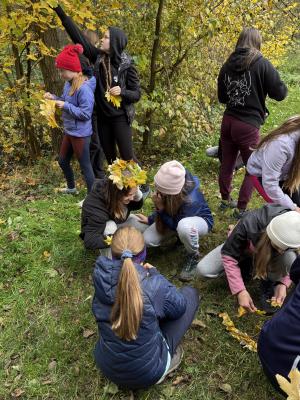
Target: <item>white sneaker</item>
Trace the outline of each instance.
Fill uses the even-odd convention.
[[[66,187],[68,188],[61,188],[57,189],[58,192],[62,194],[78,194],[77,189],[75,188],[70,188]]]
[[[83,200],[78,202],[77,205],[80,209],[81,207],[82,209],[83,203],[85,199],[83,199]]]

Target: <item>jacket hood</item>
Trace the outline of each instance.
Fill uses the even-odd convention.
[[[95,92],[96,86],[96,79],[94,76],[89,79],[85,81],[85,84],[90,87],[93,92]]]
[[[109,27],[110,37],[110,56],[112,63],[116,66],[118,66],[121,62],[122,58],[122,54],[127,45],[127,37],[124,31],[119,28],[115,27]]]
[[[122,264],[121,260],[112,260],[104,256],[100,256],[96,261],[93,277],[94,284],[95,288],[95,295],[99,300],[102,303],[110,305],[114,303],[116,289]],[[137,264],[134,265],[137,269],[141,280],[147,275],[147,271],[141,266]]]
[[[250,50],[250,48],[236,48],[236,49],[229,57],[226,63],[229,69],[236,72],[242,72],[246,70],[246,63]],[[259,52],[252,61],[251,64],[252,65],[262,58],[262,54]]]

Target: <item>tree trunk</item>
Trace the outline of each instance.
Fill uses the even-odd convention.
[[[155,88],[156,80],[156,66],[158,54],[160,38],[161,28],[162,13],[164,4],[164,0],[160,0],[159,3],[156,17],[156,21],[154,37],[151,59],[149,84],[147,90],[148,96],[152,94]],[[150,143],[152,135],[152,125],[153,125],[152,121],[154,112],[153,110],[149,110],[146,114],[146,119],[145,123],[148,129],[143,133],[143,148],[148,146]]]
[[[44,82],[45,86],[45,90],[58,95],[62,94],[63,86],[63,81],[59,77],[58,71],[55,67],[54,58],[49,56],[44,56],[40,63],[40,67]],[[57,28],[53,28],[41,33],[41,38],[45,44],[49,48],[53,48],[58,49],[62,44],[62,36]],[[57,128],[51,128],[51,140],[53,152],[57,154],[59,150],[62,138],[62,131]]]

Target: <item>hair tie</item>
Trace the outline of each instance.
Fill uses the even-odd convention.
[[[123,251],[121,255],[121,260],[123,260],[127,258],[133,258],[133,254],[130,250],[126,249],[124,250]]]

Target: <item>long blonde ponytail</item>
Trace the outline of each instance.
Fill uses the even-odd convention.
[[[131,258],[125,255],[120,273],[116,291],[116,296],[114,304],[112,308],[111,317],[112,329],[121,339],[129,341],[136,339],[139,327],[141,322],[143,310],[143,301],[142,292],[139,280],[139,276]],[[133,227],[124,227],[118,229],[114,234],[111,247],[112,252],[114,256],[120,257],[125,250],[129,250],[132,254],[138,254],[144,247],[144,242],[143,235]]]

